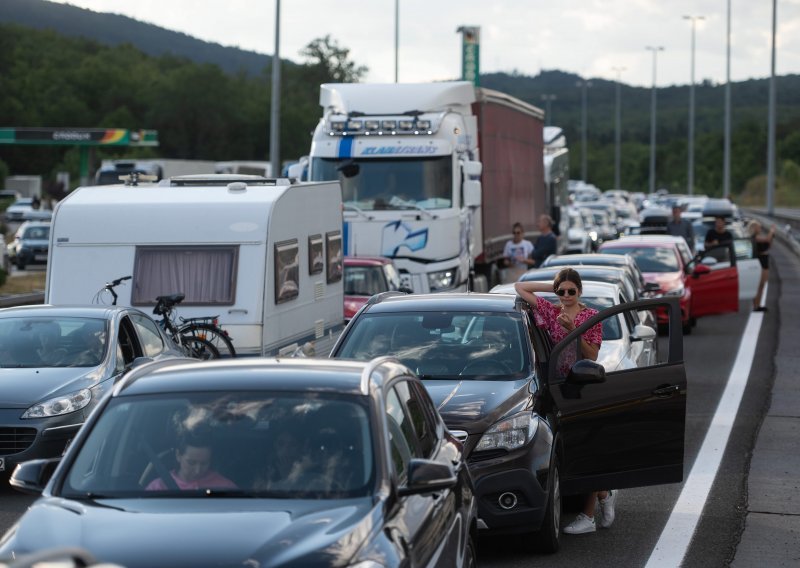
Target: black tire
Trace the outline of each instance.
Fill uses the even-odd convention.
[[[463,564],[463,568],[477,568],[477,556],[475,542],[471,533],[468,538],[464,561]]]
[[[688,321],[682,325],[682,331],[684,336],[686,335],[690,335],[692,331],[692,327],[693,327],[690,320]]]
[[[187,356],[202,360],[220,359],[220,353],[212,343],[201,338],[189,335],[181,336],[181,341],[184,348],[186,350]]]
[[[546,506],[544,518],[539,531],[535,532],[533,536],[533,544],[536,550],[545,553],[554,553],[559,550],[560,544],[561,528],[560,528],[562,505],[560,483],[560,473],[558,459],[554,456],[550,474],[548,481],[548,502]]]
[[[190,335],[209,342],[216,348],[221,357],[236,357],[235,349],[231,340],[223,331],[215,326],[207,324],[199,324],[195,323],[184,326],[178,331],[183,335]]]

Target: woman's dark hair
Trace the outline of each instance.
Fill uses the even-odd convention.
[[[188,431],[179,435],[177,445],[177,449],[182,455],[189,446],[197,448],[212,448],[212,438],[210,429],[203,429],[198,431]]]
[[[582,292],[582,282],[579,273],[573,268],[566,267],[560,270],[555,277],[553,284],[553,290],[556,291],[560,286],[560,284],[566,281],[574,283],[579,291]]]

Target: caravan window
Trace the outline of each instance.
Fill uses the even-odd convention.
[[[232,305],[235,301],[236,277],[238,266],[238,246],[181,246],[171,247],[137,246],[133,279],[132,305],[154,305],[158,296],[177,293],[186,294],[181,305]]]

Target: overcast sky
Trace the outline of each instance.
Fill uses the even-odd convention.
[[[461,60],[459,25],[481,26],[481,72],[512,71],[534,76],[544,69],[559,69],[591,78],[615,79],[614,67],[625,67],[621,75],[624,83],[641,86],[652,85],[653,55],[645,46],[664,46],[657,59],[658,85],[689,84],[691,74],[691,24],[682,16],[701,15],[706,18],[696,24],[696,81],[725,82],[727,0],[399,0],[399,81],[414,82],[460,78]],[[342,46],[350,49],[352,61],[370,67],[366,82],[394,82],[395,0],[282,0],[281,5],[280,57],[301,62],[299,51],[313,39],[329,34]],[[276,0],[54,0],[101,12],[117,13],[212,42],[268,54],[274,53]],[[769,0],[732,0],[731,44],[731,80],[769,77],[773,2]],[[800,73],[800,0],[778,0],[777,75]]]

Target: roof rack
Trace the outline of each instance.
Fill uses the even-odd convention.
[[[161,185],[166,185],[172,187],[203,186],[217,186],[222,187],[237,182],[243,182],[248,185],[269,186],[285,186],[295,184],[295,179],[283,178],[268,178],[256,175],[234,174],[201,174],[197,175],[192,175],[176,176],[168,179],[162,180]]]

